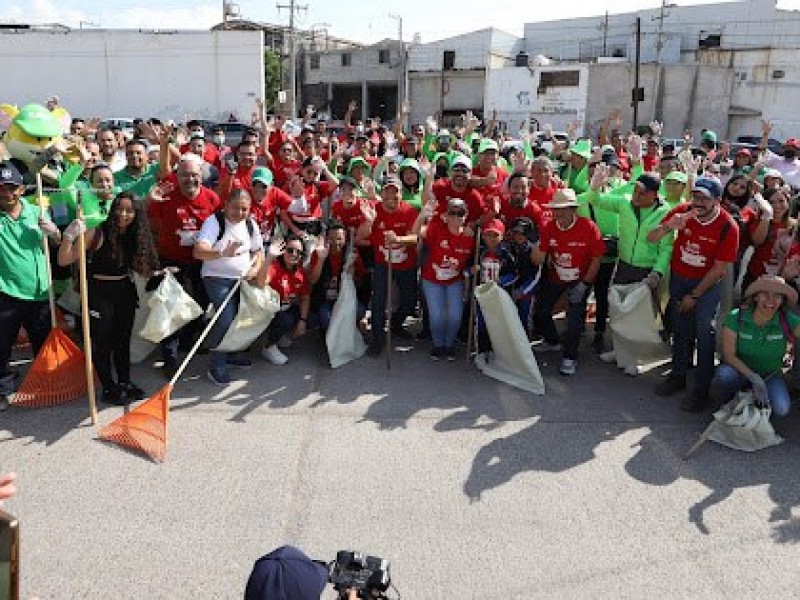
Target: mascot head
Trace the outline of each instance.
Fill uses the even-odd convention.
[[[61,139],[62,125],[58,118],[43,106],[35,104],[28,104],[12,116],[10,123],[3,139],[8,153],[11,157],[18,159],[27,165],[31,164],[37,155]],[[7,104],[0,108],[4,114],[10,114],[14,109]]]

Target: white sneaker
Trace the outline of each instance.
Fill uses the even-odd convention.
[[[287,349],[291,347],[293,343],[292,339],[287,335],[283,335],[277,343],[277,346],[282,349]]]
[[[566,376],[570,376],[576,374],[577,364],[577,360],[565,358],[562,361],[559,371],[562,375]]]
[[[610,350],[599,355],[600,360],[605,363],[613,363],[616,359],[616,355],[614,350]]]
[[[551,344],[543,340],[542,342],[533,346],[533,350],[536,352],[553,352],[562,350],[562,344]]]
[[[275,365],[282,365],[288,363],[288,357],[280,351],[277,345],[271,345],[273,346],[265,347],[262,351],[262,355],[266,360]]]
[[[625,374],[634,377],[640,375],[644,372],[643,367],[636,365],[631,365],[624,369]]]

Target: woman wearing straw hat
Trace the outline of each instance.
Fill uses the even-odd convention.
[[[784,356],[787,350],[787,344],[793,345],[796,337],[800,335],[800,316],[784,307],[795,308],[798,298],[797,292],[780,277],[773,275],[762,275],[745,290],[745,301],[741,307],[732,311],[725,319],[723,331],[723,363],[718,366],[711,384],[710,395],[717,401],[724,404],[730,401],[737,392],[748,386],[752,388],[756,404],[763,407],[770,406],[776,416],[787,416],[791,405],[790,397],[782,371]]]

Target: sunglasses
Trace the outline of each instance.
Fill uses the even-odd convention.
[[[283,251],[287,254],[292,255],[301,255],[302,253],[302,249],[288,247]]]
[[[456,166],[458,167],[453,167],[452,170],[454,172],[465,173],[465,174],[469,172],[469,169],[466,168],[461,166]]]
[[[447,211],[447,214],[451,216],[461,217],[465,217],[466,216],[466,212],[462,211]]]

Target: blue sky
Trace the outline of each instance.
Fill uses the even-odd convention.
[[[551,2],[542,0],[340,0],[297,0],[310,8],[299,15],[298,25],[306,28],[327,23],[331,35],[366,42],[397,36],[397,21],[388,17],[390,12],[403,17],[404,38],[410,41],[415,32],[420,32],[423,42],[430,41],[489,26],[493,26],[521,35],[523,23],[602,14],[607,10],[613,14],[660,6],[660,0],[571,0],[567,2]],[[206,29],[222,20],[222,0],[175,1],[171,0],[108,0],[98,1],[76,0],[3,0],[0,9],[0,22],[61,23],[74,27],[100,26],[104,28],[147,28]],[[278,13],[275,0],[234,0],[239,6],[242,17],[276,23],[287,23],[287,11]],[[800,0],[779,0],[779,7],[800,10]],[[706,4],[716,0],[669,0],[677,5]],[[280,0],[280,4],[288,4],[288,0]]]

